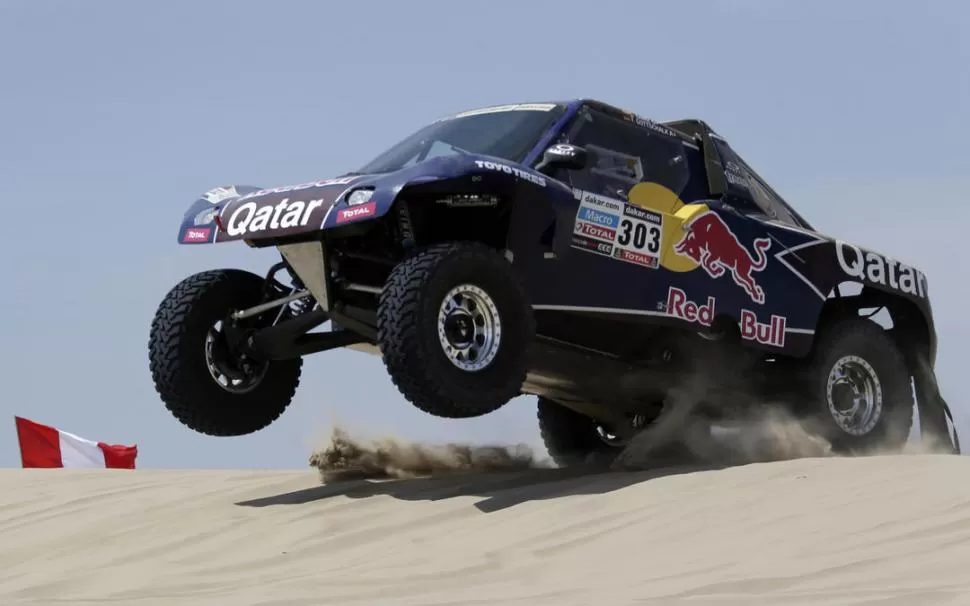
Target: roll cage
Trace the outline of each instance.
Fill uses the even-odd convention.
[[[705,181],[707,197],[735,204],[744,212],[763,216],[765,220],[775,221],[799,228],[815,231],[814,227],[766,183],[764,179],[745,162],[723,137],[719,135],[705,122],[699,119],[686,119],[658,122],[643,118],[634,113],[603,102],[591,99],[577,99],[571,105],[571,110],[558,125],[560,130],[554,134],[554,138],[563,136],[569,128],[568,118],[579,113],[583,106],[620,118],[652,131],[676,138],[689,147],[699,150],[703,158],[704,176],[692,175],[692,181]]]

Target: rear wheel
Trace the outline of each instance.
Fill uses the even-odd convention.
[[[264,281],[262,277],[246,271],[227,269],[201,272],[184,279],[167,294],[159,306],[151,327],[149,345],[150,368],[156,389],[169,411],[182,423],[197,432],[214,436],[236,436],[252,433],[268,426],[280,416],[290,403],[300,380],[302,359],[262,361],[248,357],[233,344],[226,331],[231,311],[250,307],[261,303]]]
[[[835,451],[843,453],[864,453],[877,448],[898,449],[907,441],[913,420],[914,404],[909,372],[903,355],[895,343],[878,324],[864,318],[851,318],[826,327],[820,336],[814,353],[807,367],[807,383],[811,400],[809,415],[812,429],[827,439]]]
[[[406,258],[393,269],[382,292],[378,309],[378,339],[385,365],[392,380],[402,394],[419,409],[435,416],[449,418],[476,417],[496,410],[520,393],[528,367],[528,354],[535,330],[532,309],[525,290],[506,259],[496,250],[478,243],[448,243],[429,247]]]
[[[590,464],[608,467],[619,454],[624,451],[626,441],[612,434],[594,419],[573,410],[555,401],[539,396],[537,404],[537,418],[542,441],[551,459],[560,467]]]

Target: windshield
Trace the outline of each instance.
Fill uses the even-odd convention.
[[[468,111],[433,123],[422,128],[359,169],[360,173],[382,173],[396,171],[433,157],[469,153],[488,155],[514,162],[521,162],[533,148],[541,136],[563,114],[564,106],[552,104],[530,104],[494,107]]]

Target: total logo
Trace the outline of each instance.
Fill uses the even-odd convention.
[[[275,204],[261,206],[255,201],[246,202],[233,210],[225,224],[225,232],[232,237],[260,232],[269,229],[284,229],[307,226],[314,211],[323,205],[323,199],[317,199],[306,202],[297,200],[290,201],[287,197]]]
[[[340,224],[374,216],[376,213],[376,203],[372,202],[355,206],[348,208],[340,209],[337,214],[336,223]]]
[[[202,228],[189,228],[184,234],[182,240],[183,243],[201,243],[208,242],[211,232],[211,228],[207,227]]]
[[[578,229],[578,233],[609,242],[613,242],[617,231],[589,223],[580,223],[577,225]]]

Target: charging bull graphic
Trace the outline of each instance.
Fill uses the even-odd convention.
[[[772,242],[767,238],[758,238],[754,240],[755,256],[751,255],[747,249],[718,214],[709,210],[684,224],[685,235],[674,247],[675,253],[688,257],[703,268],[711,278],[720,278],[726,271],[730,271],[736,284],[743,288],[752,300],[759,304],[764,303],[764,291],[757,283],[752,274],[765,268],[767,261],[766,251]]]

